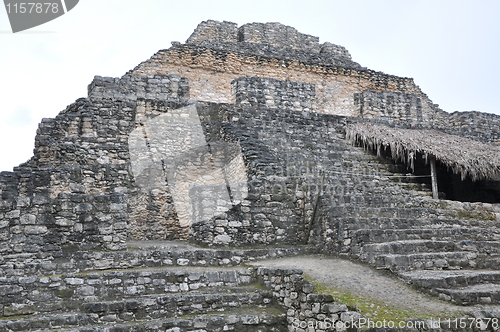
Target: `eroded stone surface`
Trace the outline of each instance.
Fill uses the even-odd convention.
[[[153,319],[148,328],[176,329],[183,323],[190,330],[201,328],[216,330],[238,329],[280,331],[299,323],[322,320],[329,313],[344,321],[360,315],[315,294],[312,286],[297,271],[256,269],[243,276],[245,282],[258,281],[273,291],[272,299],[279,304],[278,312],[271,312],[266,295],[243,303],[266,307],[266,312],[243,316],[236,314],[180,320],[155,321],[168,299],[141,298],[148,288],[171,293],[195,291],[206,286],[227,286],[241,278],[239,273],[172,271],[154,279],[150,273],[115,272],[109,278],[98,273],[81,275],[82,271],[157,266],[235,266],[252,259],[302,253],[312,249],[274,249],[280,246],[313,245],[324,253],[358,259],[376,267],[394,271],[434,295],[459,303],[486,304],[500,302],[496,288],[481,285],[497,275],[491,271],[474,278],[469,272],[455,277],[482,284],[464,289],[432,282],[424,270],[464,269],[499,269],[498,204],[470,203],[430,200],[428,188],[410,175],[395,175],[394,169],[402,168],[389,160],[376,157],[344,141],[346,124],[366,121],[395,125],[405,128],[431,128],[492,144],[499,144],[500,116],[475,112],[447,114],[438,108],[412,80],[372,71],[353,61],[345,47],[329,43],[319,44],[319,39],[278,23],[251,23],[240,27],[230,22],[203,21],[185,44],[176,43],[169,49],[160,51],[120,78],[95,77],[89,86],[87,98],[78,99],[55,118],[42,120],[37,133],[33,159],[9,172],[0,172],[0,296],[0,311],[5,316],[36,314],[43,303],[45,312],[60,312],[57,317],[14,320],[4,323],[19,331],[41,325],[48,328],[82,324],[120,324],[125,331],[127,320]],[[257,247],[246,251],[238,249],[212,251],[195,248],[173,249],[163,244],[140,251],[125,252],[127,240],[188,240],[204,246]],[[217,296],[206,295],[188,302],[199,315]],[[125,301],[112,301],[103,294],[114,290],[123,296],[140,297]],[[90,312],[68,313],[88,299]],[[498,190],[498,181],[493,180],[486,189]],[[227,296],[223,306],[238,306]],[[176,302],[186,298],[175,295]]]

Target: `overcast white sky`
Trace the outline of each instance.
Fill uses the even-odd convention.
[[[327,41],[345,46],[362,66],[400,76],[413,77],[415,81],[430,98],[447,112],[471,110],[500,114],[500,106],[497,101],[500,87],[500,0],[286,0],[282,1],[196,0],[80,0],[79,4],[64,16],[24,32],[12,34],[5,9],[0,8],[0,170],[9,170],[31,157],[38,123],[45,117],[53,117],[79,97],[86,97],[88,85],[95,75],[119,77],[161,49],[170,47],[172,41],[185,41],[200,22],[209,19],[232,21],[241,24],[252,22],[279,22],[295,27],[301,32],[320,37],[320,42]]]

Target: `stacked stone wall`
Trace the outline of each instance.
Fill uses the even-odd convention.
[[[222,41],[211,49],[205,46],[207,34],[229,29],[212,22],[206,26],[207,32],[194,37],[199,45],[177,46],[159,53],[120,79],[98,77],[89,85],[88,98],[79,99],[53,119],[44,119],[38,128],[34,157],[13,172],[4,172],[0,177],[0,235],[4,260],[17,259],[25,254],[27,259],[49,257],[53,252],[89,249],[124,249],[126,239],[191,239],[205,245],[292,244],[309,242],[319,220],[317,204],[322,178],[321,171],[328,167],[336,167],[343,162],[345,145],[339,144],[337,138],[342,138],[345,119],[334,114],[366,117],[365,121],[398,121],[406,125],[427,126],[490,142],[498,142],[499,116],[474,113],[446,114],[436,108],[411,80],[359,68],[337,67],[327,63],[320,53],[292,50],[288,58],[272,45],[267,49],[258,44]],[[187,119],[192,115],[193,121],[187,122],[200,144],[161,147],[145,130],[149,122],[162,120],[172,126],[162,132],[186,131],[187,126],[179,127],[180,122],[167,122],[167,118]],[[157,148],[165,149],[165,158],[156,160],[157,164],[144,177],[155,182],[153,187],[140,187],[142,178],[133,172],[130,148],[131,133],[136,133],[145,153],[139,153],[139,160],[152,160]],[[331,54],[344,51],[329,45]],[[228,50],[217,49],[218,45],[230,45]],[[297,173],[297,169],[306,169],[305,174]],[[332,176],[328,181],[341,181]]]
[[[330,56],[337,58],[342,58],[352,60],[351,56],[347,49],[345,47],[327,42],[326,42],[321,45],[321,48],[320,53],[329,55]]]
[[[474,112],[455,112],[449,115],[447,124],[439,127],[443,130],[473,139],[477,139],[486,142],[500,144],[500,116],[495,114],[482,113],[473,111]]]
[[[212,105],[200,105],[199,113],[205,128],[210,131],[208,143],[224,140],[230,142],[238,142],[242,152],[247,173],[247,195],[233,208],[225,213],[210,220],[206,220],[192,225],[191,238],[198,243],[206,245],[222,244],[239,246],[253,244],[288,243],[295,243],[286,233],[295,231],[298,224],[296,210],[282,193],[275,193],[273,199],[272,192],[276,189],[270,177],[272,173],[266,174],[263,168],[266,164],[271,168],[279,162],[276,155],[269,151],[269,147],[259,141],[258,133],[251,129],[254,114],[242,114],[233,111],[231,107]],[[266,125],[273,125],[272,120],[262,119],[256,122],[267,121]],[[204,192],[203,197],[210,197],[210,193]],[[290,187],[293,185],[290,181],[286,181]]]
[[[414,94],[409,94],[398,92],[389,92],[385,91],[381,92],[377,92],[370,90],[366,90],[359,94],[355,94],[354,98],[359,117],[368,118],[383,118],[398,121],[411,121],[422,122],[422,101]]]
[[[217,237],[224,238],[227,244],[234,245],[257,244],[303,244],[313,240],[310,236],[319,216],[314,217],[314,207],[321,185],[323,175],[320,171],[341,163],[343,144],[336,141],[341,137],[345,119],[341,117],[281,109],[277,111],[260,105],[258,110],[254,108],[233,108],[229,106],[220,107],[202,115],[203,122],[210,123],[211,128],[221,127],[213,130],[221,133],[225,140],[238,140],[242,150],[248,175],[248,195],[240,204],[225,215],[211,221],[192,225],[192,239],[200,244],[213,245]]]
[[[36,253],[40,256],[41,249],[33,243],[46,245],[45,251],[97,249],[122,249],[126,239],[152,239],[187,238],[187,227],[180,225],[179,207],[174,204],[171,183],[166,183],[160,188],[138,188],[138,179],[130,170],[130,134],[133,128],[138,128],[179,106],[182,101],[179,97],[170,101],[134,99],[134,92],[118,80],[98,77],[89,90],[90,99],[81,99],[52,120],[44,120],[40,126],[35,157],[23,168],[19,168],[11,175],[5,173],[2,192],[5,198],[2,202],[3,214],[10,227],[5,227],[4,237],[11,247],[6,253]],[[268,118],[266,112],[242,114],[246,119],[240,126],[231,128],[231,107],[200,105],[196,108],[202,119],[200,127],[216,163],[224,167],[224,178],[220,186],[191,186],[188,197],[203,197],[202,201],[186,201],[193,214],[187,219],[204,221],[193,227],[193,239],[205,244],[227,244],[242,245],[256,243],[300,243],[305,241],[307,225],[301,220],[308,217],[307,196],[302,192],[303,178],[283,178],[278,185],[270,169],[286,167],[280,159],[278,151],[262,145],[261,140],[274,140],[273,129],[284,125],[283,114],[276,118]],[[270,80],[276,89],[277,103],[283,106],[287,103],[301,102],[299,110],[303,110],[314,91],[313,86]],[[194,215],[207,216],[206,209],[220,211],[220,201],[227,198],[217,196],[213,191],[222,192],[230,184],[230,203],[228,212],[210,220],[202,220]],[[255,119],[267,128],[256,136],[253,132]],[[238,142],[244,158],[237,158],[230,142]],[[139,84],[139,91],[156,92],[150,87]],[[288,191],[298,191],[297,196],[287,197]],[[302,112],[290,118],[297,122]],[[249,80],[261,84],[270,83],[262,80]],[[21,211],[16,206],[21,204],[27,205]],[[198,165],[200,173],[198,177],[206,176]],[[213,198],[213,204],[208,204],[207,198]],[[241,140],[239,136],[246,136],[248,140]],[[18,224],[26,224],[21,227],[12,227]],[[24,233],[20,237],[13,233]],[[298,238],[292,234],[303,234]],[[23,201],[19,195],[26,195]]]
[[[412,120],[441,123],[446,114],[434,104],[429,99],[414,83],[412,79],[397,77],[369,70],[352,61],[349,52],[341,46],[329,43],[319,44],[318,38],[299,33],[293,28],[277,23],[256,23],[244,25],[238,29],[234,23],[228,22],[207,21],[202,23],[188,40],[187,45],[176,45],[170,49],[161,51],[129,73],[133,76],[141,76],[157,73],[171,74],[175,73],[190,79],[192,96],[196,100],[213,102],[234,103],[234,96],[231,92],[231,82],[242,76],[249,77],[272,78],[284,81],[288,80],[315,85],[317,100],[314,111],[322,113],[351,116],[359,116],[354,96],[368,90],[376,92],[397,92],[416,95],[421,101],[422,118]],[[237,41],[233,38],[237,29],[238,33]],[[373,116],[385,116],[382,112]]]
[[[270,109],[289,109],[297,111],[311,111],[315,106],[316,101],[315,86],[310,84],[288,81],[281,81],[274,79],[248,78],[241,78],[232,82],[232,90],[236,97],[235,101],[237,106],[246,107],[255,107],[264,106]]]
[[[281,56],[286,56],[286,53],[295,55],[306,52],[324,60],[335,58],[339,60],[343,59],[347,65],[351,59],[351,55],[345,47],[327,42],[319,45],[319,38],[298,32],[295,28],[278,23],[254,23],[246,24],[238,28],[237,24],[225,21],[221,22],[212,20],[201,22],[186,42],[188,44],[205,45],[213,48],[224,49],[245,48],[248,52],[250,49],[255,53],[260,53],[264,50],[267,52],[282,52]],[[351,66],[360,67],[359,65],[351,61]],[[320,58],[317,54],[321,54]]]
[[[190,97],[189,92],[189,82],[187,78],[174,74],[164,75],[158,74],[150,75],[146,77],[138,77],[126,76],[122,78],[116,78],[96,76],[88,87],[88,99],[93,102],[102,101],[109,99],[116,101],[124,100],[151,99],[182,101]]]
[[[203,22],[199,24],[191,36],[187,39],[186,44],[195,44],[200,42],[204,40],[211,40],[221,42],[238,42],[238,27],[236,23],[230,22],[225,21],[221,22],[213,20],[209,20]]]
[[[414,83],[412,79],[393,76],[382,73],[338,63],[330,57],[328,61],[320,57],[321,54],[300,52],[285,56],[256,47],[250,48],[226,42],[227,47],[221,48],[214,47],[208,42],[205,46],[189,45],[180,45],[159,52],[127,74],[133,76],[146,76],[154,73],[169,74],[174,73],[189,79],[191,98],[201,101],[221,103],[235,103],[235,97],[231,90],[231,82],[241,77],[272,78],[283,81],[287,80],[314,85],[316,90],[316,103],[313,111],[321,113],[350,116],[359,116],[354,96],[368,90],[379,92],[398,92],[416,95],[422,102],[422,121],[431,122],[442,122],[446,114],[430,101],[428,97]]]
[[[346,305],[336,303],[334,298],[330,295],[324,295],[315,293],[314,285],[305,278],[300,270],[286,269],[287,270],[279,269],[257,268],[255,272],[258,281],[273,292],[273,297],[287,310],[286,313],[289,331],[297,332],[302,331],[333,331],[346,329],[352,322],[356,322],[362,317],[359,313],[348,309]]]
[[[197,271],[185,271],[172,269],[143,270],[80,274],[67,274],[39,277],[35,276],[0,278],[0,289],[5,296],[0,300],[0,317],[7,317],[37,313],[55,313],[70,310],[92,313],[96,321],[105,321],[107,315],[119,313],[115,316],[116,321],[151,318],[159,316],[170,317],[203,312],[211,309],[215,302],[217,309],[251,305],[255,306],[276,303],[286,309],[286,320],[292,331],[300,331],[308,327],[314,326],[323,330],[333,330],[336,324],[349,323],[361,317],[358,313],[349,310],[345,305],[337,304],[332,296],[316,294],[314,286],[302,276],[302,271],[260,268]],[[260,283],[268,290],[257,290],[250,296],[238,298],[230,294],[225,295],[205,293],[189,294],[190,290],[201,290],[207,287],[231,287],[248,285],[252,283]],[[155,300],[132,304],[137,296],[156,295]]]
[[[187,82],[177,76],[154,76],[148,77],[131,78],[124,80],[96,77],[89,87],[89,99],[81,98],[53,119],[44,119],[40,124],[35,141],[34,158],[10,172],[4,172],[0,178],[0,191],[2,199],[0,206],[3,262],[24,257],[25,264],[38,259],[49,259],[54,252],[93,249],[124,249],[128,237],[129,215],[129,199],[137,194],[130,171],[128,141],[129,134],[136,125],[137,103],[140,97],[170,99],[175,109],[185,102],[184,96],[189,94]]]
[[[107,305],[106,301],[131,298],[135,296],[157,294],[165,294],[181,292],[214,286],[236,286],[249,284],[252,280],[252,271],[245,269],[221,271],[189,272],[172,270],[152,271],[107,272],[100,274],[95,273],[83,274],[66,274],[54,276],[38,277],[37,276],[0,278],[0,290],[4,296],[0,300],[0,317],[4,317],[37,313],[53,313],[68,310],[80,310],[84,312],[102,313],[107,314],[105,309]],[[194,302],[197,298],[199,304],[203,304],[204,311],[215,298],[208,296],[190,299]],[[151,305],[143,308],[145,317],[154,312],[158,313],[159,307]],[[165,305],[162,313],[164,317],[172,316],[176,313],[174,308]],[[102,302],[93,302],[97,297]]]
[[[238,31],[238,41],[243,42],[255,43],[275,46],[283,48],[299,49],[305,51],[319,53],[320,48],[319,43],[319,38],[317,37],[300,33],[295,28],[278,23],[249,23],[240,27]]]
[[[243,110],[227,105],[201,104],[196,107],[204,140],[213,151],[200,154],[200,160],[215,157],[215,161],[226,168],[218,181],[190,187],[186,197],[209,197],[214,199],[209,205],[207,199],[186,201],[193,215],[181,217],[197,221],[192,227],[183,225],[172,194],[172,184],[166,183],[160,188],[140,189],[130,169],[129,140],[132,130],[187,103],[185,97],[189,92],[187,80],[174,76],[127,77],[123,80],[98,77],[89,87],[89,99],[80,99],[54,119],[42,121],[38,132],[34,158],[13,173],[2,173],[2,238],[8,245],[4,247],[5,258],[14,259],[20,254],[29,257],[47,257],[54,251],[102,248],[122,249],[126,239],[191,239],[205,245],[221,244],[230,245],[296,243],[307,243],[315,229],[315,200],[321,177],[317,171],[322,167],[322,156],[330,155],[330,162],[342,157],[332,153],[325,143],[331,139],[321,135],[342,135],[342,119],[316,113],[304,113],[313,108],[315,87],[309,84],[258,78],[240,78],[232,83],[239,105],[260,110]],[[414,94],[365,92],[364,103],[376,107],[394,97],[397,112],[408,119],[419,115],[418,99]],[[228,155],[217,156],[217,148],[222,142],[239,144],[243,157],[240,161]],[[290,169],[315,168],[313,178],[299,174],[289,176]],[[215,195],[213,191],[222,193],[230,182],[228,177],[235,180],[228,197]],[[222,200],[227,201],[227,207],[213,218],[205,219],[218,209]],[[476,121],[479,127],[494,126],[496,122]],[[247,185],[245,195],[234,194],[242,191],[241,185]],[[155,99],[136,98],[137,94]],[[202,168],[196,177],[205,176]],[[251,96],[259,97],[251,104]]]

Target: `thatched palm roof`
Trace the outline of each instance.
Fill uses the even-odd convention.
[[[427,160],[432,155],[456,174],[460,174],[463,180],[468,174],[473,180],[486,179],[497,179],[500,175],[500,146],[494,146],[434,130],[392,128],[387,126],[365,123],[355,123],[347,126],[346,133],[346,138],[353,143],[358,143],[369,149],[376,150],[379,156],[382,147],[390,147],[393,159],[405,162],[414,170],[414,160],[418,152]]]

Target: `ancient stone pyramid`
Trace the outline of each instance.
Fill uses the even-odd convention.
[[[464,179],[436,160],[442,200],[432,199],[427,158],[419,147],[407,152],[413,166],[390,157],[399,155],[375,136],[370,141],[378,156],[345,140],[347,127],[363,124],[395,129],[410,139],[412,130],[432,130],[439,144],[440,135],[453,135],[467,141],[455,149],[497,149],[500,141],[500,116],[473,112],[447,114],[434,105],[412,80],[370,70],[353,61],[345,47],[325,42],[278,23],[253,23],[240,26],[230,22],[205,21],[200,24],[185,44],[174,43],[170,49],[162,50],[120,78],[95,77],[88,89],[88,97],[76,100],[55,118],[42,120],[37,133],[33,158],[10,172],[0,172],[0,295],[0,331],[230,331],[304,331],[300,325],[329,320],[346,322],[362,314],[326,294],[319,294],[299,270],[246,267],[245,261],[315,253],[344,257],[392,272],[423,291],[468,308],[472,317],[500,318],[495,305],[500,302],[500,228],[500,182],[498,178]],[[367,142],[356,135],[353,143]]]

